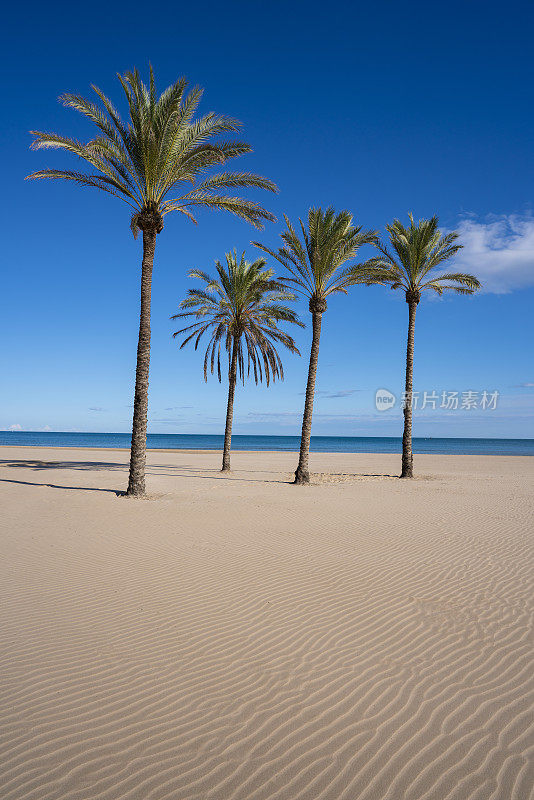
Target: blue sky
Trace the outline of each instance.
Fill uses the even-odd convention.
[[[2,350],[4,365],[0,428],[127,432],[130,426],[138,316],[140,245],[130,235],[128,206],[113,198],[67,184],[23,181],[24,175],[40,167],[75,164],[66,154],[29,151],[30,129],[52,130],[84,139],[92,134],[84,119],[56,102],[64,90],[89,95],[92,81],[120,103],[116,73],[153,63],[160,90],[182,75],[206,89],[200,111],[214,110],[238,117],[255,152],[234,165],[262,173],[279,183],[278,196],[256,194],[277,216],[304,217],[310,204],[350,209],[360,225],[381,228],[394,217],[439,215],[443,228],[460,228],[465,246],[458,265],[482,277],[487,290],[479,296],[426,300],[418,307],[415,388],[422,391],[499,391],[497,410],[426,410],[415,415],[415,436],[534,436],[534,365],[532,360],[534,280],[534,169],[531,37],[534,9],[524,2],[368,3],[342,2],[331,8],[321,3],[271,1],[191,4],[159,3],[151,20],[142,4],[110,5],[103,17],[67,3],[10,5],[5,12],[3,107],[8,110],[1,130],[4,190]],[[153,327],[149,427],[152,432],[220,433],[224,423],[226,387],[212,380],[205,386],[198,352],[177,350],[169,318],[191,284],[186,274],[192,266],[212,271],[214,260],[235,247],[254,257],[251,238],[276,246],[282,223],[271,223],[262,234],[226,215],[204,212],[197,226],[169,216],[157,244],[153,289]],[[401,295],[379,288],[360,288],[331,300],[323,324],[314,434],[395,436],[401,432],[400,410],[376,413],[373,396],[379,387],[398,393],[402,389],[407,312]],[[238,388],[234,432],[298,434],[306,376],[310,327],[296,335],[303,357],[286,356],[286,382],[269,387]]]

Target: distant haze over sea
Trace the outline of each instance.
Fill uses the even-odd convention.
[[[534,439],[444,438],[421,438],[415,437],[413,441],[413,452],[422,454],[491,455],[534,455]],[[1,431],[0,436],[0,445],[23,446],[114,448],[130,448],[130,433],[41,432],[21,431]],[[402,437],[365,437],[311,436],[311,452],[352,453],[400,453],[402,449]],[[223,435],[181,434],[148,434],[148,449],[200,450],[223,450]],[[239,435],[232,436],[232,449],[254,451],[298,451],[301,438],[296,436]]]

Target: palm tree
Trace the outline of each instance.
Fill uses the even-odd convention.
[[[472,294],[481,287],[479,280],[470,274],[460,273],[434,274],[433,270],[456,254],[463,246],[458,243],[459,235],[456,231],[442,235],[438,228],[438,219],[436,215],[429,220],[423,219],[415,223],[412,214],[409,214],[410,226],[406,227],[397,219],[390,225],[386,226],[393,253],[383,243],[377,243],[380,255],[371,260],[360,270],[355,270],[355,280],[360,283],[389,285],[393,289],[404,290],[409,312],[404,403],[404,423],[401,478],[413,478],[412,423],[414,336],[416,309],[423,291],[432,290],[441,296],[445,290],[461,294]]]
[[[92,102],[78,95],[66,94],[60,98],[66,107],[72,108],[86,116],[96,126],[96,136],[86,143],[52,133],[34,132],[33,149],[58,148],[71,152],[89,166],[89,172],[58,169],[42,169],[28,176],[33,179],[62,179],[99,189],[121,199],[132,209],[131,228],[135,237],[140,230],[143,235],[143,252],[141,274],[141,304],[128,491],[128,495],[144,495],[150,349],[150,316],[152,271],[157,234],[163,231],[163,216],[175,211],[196,222],[192,210],[200,206],[228,211],[262,229],[264,220],[275,220],[274,216],[255,202],[226,194],[224,190],[237,187],[257,187],[276,192],[276,185],[265,178],[246,172],[222,172],[208,177],[204,174],[214,166],[251,151],[249,144],[239,141],[218,141],[218,135],[239,129],[240,123],[235,119],[211,113],[195,120],[195,113],[203,91],[196,86],[187,93],[187,81],[182,77],[158,96],[151,67],[149,85],[145,85],[136,70],[118,76],[127,101],[129,120],[125,123],[109,99],[96,86],[92,87],[100,101]],[[187,189],[183,184],[194,184]]]
[[[228,356],[228,373],[229,383],[222,470],[230,471],[230,452],[235,388],[238,374],[243,382],[252,369],[256,384],[265,377],[266,384],[284,376],[282,362],[276,348],[277,343],[283,344],[290,352],[300,354],[293,339],[277,326],[282,322],[289,322],[303,327],[295,312],[283,303],[296,299],[280,281],[273,279],[273,270],[266,268],[265,260],[261,258],[252,263],[246,262],[244,252],[239,260],[235,251],[226,255],[226,267],[216,260],[217,279],[199,270],[190,271],[190,277],[201,280],[205,285],[205,289],[190,289],[187,298],[180,303],[181,311],[170,319],[196,318],[196,322],[174,333],[174,337],[186,335],[179,349],[194,339],[196,351],[205,332],[210,336],[204,359],[204,379],[207,380],[209,367],[213,375],[216,363],[219,382],[221,381],[221,345],[226,349]]]
[[[307,229],[299,218],[302,242],[288,218],[284,216],[287,228],[281,235],[284,245],[276,251],[254,241],[255,245],[278,260],[290,274],[283,279],[290,283],[292,290],[309,299],[309,310],[312,315],[313,330],[303,419],[299,461],[295,476],[295,484],[309,484],[309,454],[315,386],[319,351],[322,317],[327,308],[327,296],[340,292],[347,293],[347,288],[356,282],[351,269],[342,269],[346,262],[355,258],[360,246],[375,242],[376,231],[362,231],[361,226],[352,226],[353,216],[347,211],[336,212],[331,206],[324,213],[320,207],[309,209]]]

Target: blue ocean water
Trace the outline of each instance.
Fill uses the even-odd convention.
[[[430,438],[416,438],[412,439],[414,453],[429,454],[520,455],[534,455],[534,439]],[[43,432],[17,431],[2,431],[0,435],[0,445],[27,446],[118,448],[130,448],[130,433]],[[355,437],[311,436],[311,452],[366,453],[400,453],[402,448],[401,437]],[[223,450],[223,435],[179,434],[148,434],[148,447],[152,449],[201,450]],[[296,436],[233,435],[232,440],[232,450],[271,451],[298,451],[301,438]]]

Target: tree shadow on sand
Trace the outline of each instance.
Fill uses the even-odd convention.
[[[127,469],[127,463],[111,462],[85,461],[52,461],[30,460],[13,460],[7,459],[5,460],[0,460],[0,466],[16,468],[24,468],[36,471],[40,470],[55,469],[101,470]]]
[[[167,464],[149,464],[146,473],[161,477],[182,478],[188,477],[206,480],[258,483],[273,483],[289,485],[293,483],[293,473],[283,470],[241,469],[233,470],[229,473],[222,473],[219,468],[205,468],[184,464],[179,465]],[[0,467],[31,470],[36,472],[51,470],[109,471],[126,472],[128,468],[127,462],[82,461],[46,461],[30,459],[26,460],[0,459]],[[310,485],[345,483],[368,479],[397,479],[399,475],[380,473],[326,473],[312,473]],[[0,481],[4,482],[32,486],[43,486],[60,489],[86,491],[96,491],[113,493],[117,496],[123,496],[125,491],[109,488],[62,485],[46,482],[40,483],[5,478]],[[251,477],[255,473],[266,477]]]
[[[165,464],[147,465],[146,473],[162,477],[180,478],[189,477],[205,480],[219,480],[264,483],[290,483],[291,481],[278,478],[272,478],[262,479],[237,476],[234,471],[223,474],[219,468],[202,468],[185,464],[179,465]],[[39,472],[49,470],[112,471],[119,471],[126,472],[128,468],[127,462],[78,461],[56,461],[0,459],[0,467],[5,467],[19,469],[26,469]],[[119,490],[95,487],[62,485],[46,482],[41,483],[11,479],[0,479],[1,482],[5,482],[32,486],[43,486],[54,488],[71,490],[113,492],[119,497],[126,493]],[[280,476],[280,472],[266,471],[272,474]],[[251,470],[240,470],[250,475]]]
[[[116,495],[117,497],[124,496],[127,492],[119,490],[96,487],[70,486],[47,483],[40,483],[25,481],[10,479],[0,479],[0,482],[7,483],[30,486],[35,486],[59,489],[67,490],[88,491],[111,493]]]
[[[4,467],[36,471],[51,470],[83,470],[87,471],[126,470],[128,464],[115,462],[79,461],[46,461],[30,459],[26,460],[0,459],[0,467]],[[5,478],[1,478],[0,482],[31,486],[38,486],[58,489],[112,493],[119,497],[125,495],[125,491],[111,488],[63,485],[46,482],[34,482]]]

